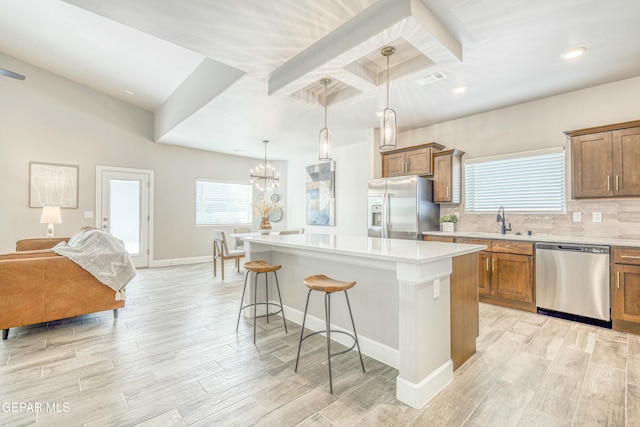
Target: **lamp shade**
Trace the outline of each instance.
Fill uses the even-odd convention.
[[[320,130],[319,139],[319,161],[332,161],[331,154],[332,148],[331,137],[331,133],[327,126],[327,86],[332,82],[330,78],[324,78],[319,81],[324,87],[324,128]]]
[[[395,48],[391,46],[387,46],[381,49],[381,54],[386,57],[386,97],[387,105],[382,113],[380,129],[380,150],[387,150],[396,148],[396,136],[397,132],[396,121],[396,112],[389,107],[389,57],[395,53]]]
[[[332,160],[331,155],[331,133],[329,129],[325,127],[320,131],[319,140],[319,161],[328,161]]]
[[[396,148],[396,116],[395,111],[387,107],[383,112],[381,117],[380,134],[380,150],[392,149]]]
[[[61,215],[59,206],[45,206],[43,208],[40,223],[55,224],[61,223]]]

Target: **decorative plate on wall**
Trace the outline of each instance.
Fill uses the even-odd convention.
[[[278,208],[272,212],[269,216],[269,221],[274,222],[279,222],[283,217],[283,210],[280,208]]]

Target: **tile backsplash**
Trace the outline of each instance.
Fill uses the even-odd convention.
[[[507,224],[511,221],[512,234],[518,232],[524,235],[530,230],[533,235],[547,235],[623,239],[640,242],[640,199],[609,199],[607,200],[568,200],[566,214],[519,214],[511,213],[507,210],[505,215]],[[453,213],[459,214],[459,221],[456,225],[456,231],[483,232],[500,232],[500,224],[496,222],[497,211],[485,214],[465,213],[462,205],[441,205],[441,216]],[[593,222],[593,212],[601,214],[602,222]],[[581,222],[574,222],[574,212],[581,212]]]

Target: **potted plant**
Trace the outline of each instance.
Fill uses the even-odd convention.
[[[455,227],[455,223],[457,223],[458,219],[457,215],[453,214],[442,216],[439,221],[440,223],[440,227],[441,231],[446,232],[454,232]]]

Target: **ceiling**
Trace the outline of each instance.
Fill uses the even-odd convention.
[[[386,61],[378,52],[387,43],[398,49],[390,58],[391,74],[390,105],[396,112],[400,129],[412,129],[562,93],[640,75],[640,1],[618,0],[614,3],[597,0],[248,0],[109,0],[0,0],[0,51],[11,56],[155,113],[157,142],[250,157],[263,156],[263,139],[269,139],[269,158],[284,159],[316,152],[318,136],[324,119],[322,87],[318,77],[331,77],[334,81],[328,90],[328,123],[336,147],[364,141],[366,131],[379,125],[378,114],[386,105]],[[572,60],[561,59],[562,52],[577,46],[587,46],[586,54]],[[426,85],[420,78],[441,72],[447,77]],[[452,93],[458,85],[468,86],[464,93]],[[0,88],[10,80],[0,77]]]

